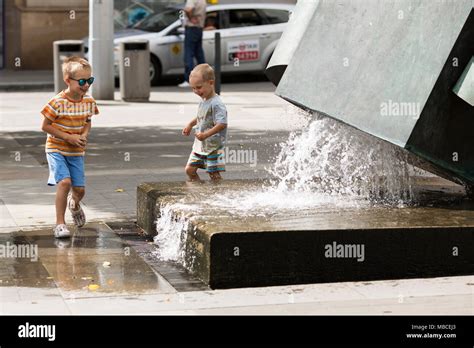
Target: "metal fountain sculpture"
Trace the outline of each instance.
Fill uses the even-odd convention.
[[[323,114],[408,151],[413,164],[447,179],[464,185],[469,195],[474,195],[474,12],[471,0],[440,1],[422,0],[414,2],[409,0],[392,1],[305,0],[299,1],[265,73],[277,87],[276,94],[299,107]]]

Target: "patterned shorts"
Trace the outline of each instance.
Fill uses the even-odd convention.
[[[220,172],[225,172],[225,161],[224,150],[220,149],[212,152],[207,155],[200,154],[198,153],[192,152],[189,158],[187,165],[190,166],[199,168],[204,169],[209,173]]]

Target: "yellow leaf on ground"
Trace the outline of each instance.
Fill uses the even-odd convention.
[[[98,289],[99,289],[100,286],[96,284],[91,284],[88,286],[89,290],[94,291]]]
[[[124,189],[120,188],[118,188],[114,191],[117,192],[124,192]]]

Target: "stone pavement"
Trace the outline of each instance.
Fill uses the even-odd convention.
[[[86,161],[87,185],[85,209],[90,223],[69,242],[55,243],[50,231],[54,221],[54,188],[46,186],[48,172],[43,148],[45,135],[40,129],[41,117],[39,112],[53,92],[14,92],[0,93],[1,120],[0,147],[0,172],[1,188],[0,197],[0,243],[38,244],[40,259],[36,261],[4,258],[0,260],[0,313],[7,314],[433,314],[472,314],[472,295],[473,277],[459,277],[303,285],[221,290],[211,290],[192,285],[192,280],[181,280],[178,270],[156,271],[138,250],[147,246],[143,241],[125,256],[124,239],[111,231],[108,225],[133,222],[136,218],[136,186],[143,181],[173,181],[185,179],[183,170],[193,139],[180,136],[181,128],[194,116],[199,99],[189,91],[167,86],[153,88],[150,103],[127,103],[116,101],[99,101],[100,115],[94,119]],[[257,150],[258,164],[229,164],[225,177],[231,179],[264,177],[273,157],[278,151],[277,144],[287,138],[289,131],[302,128],[304,117],[288,104],[273,94],[274,87],[266,81],[223,85],[223,97],[229,109],[230,148]]]

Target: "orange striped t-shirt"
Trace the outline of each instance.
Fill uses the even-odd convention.
[[[92,116],[99,114],[96,102],[90,95],[84,95],[81,101],[73,101],[68,98],[64,91],[62,91],[51,99],[49,101],[41,111],[42,115],[52,122],[53,127],[70,134],[82,134],[85,126],[90,121]],[[45,148],[46,152],[58,152],[65,156],[83,156],[85,152],[85,148],[72,145],[61,139],[48,134]]]

